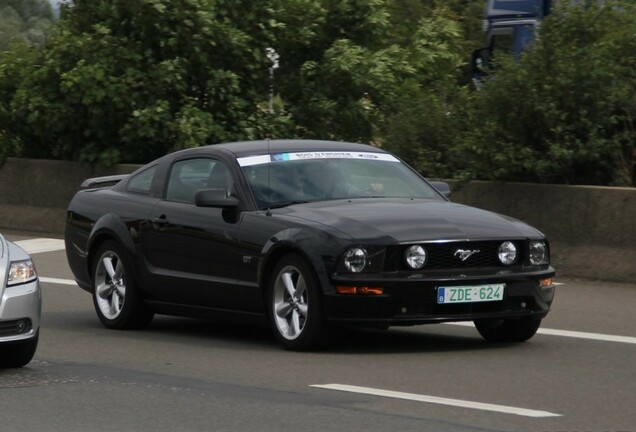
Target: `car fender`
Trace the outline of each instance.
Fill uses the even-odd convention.
[[[296,227],[283,230],[270,237],[265,243],[261,252],[262,258],[258,272],[259,285],[265,286],[278,259],[287,253],[297,253],[309,264],[319,281],[324,292],[329,292],[331,284],[329,276],[332,272],[336,257],[329,256],[334,252],[333,243],[339,239],[322,230],[314,230],[303,227]]]

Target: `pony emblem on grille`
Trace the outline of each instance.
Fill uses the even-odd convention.
[[[465,261],[470,257],[475,254],[480,252],[480,250],[468,250],[458,249],[454,254],[454,256],[459,258],[461,261]]]

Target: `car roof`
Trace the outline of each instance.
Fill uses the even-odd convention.
[[[279,153],[305,151],[347,151],[368,152],[387,153],[379,148],[364,144],[333,141],[320,140],[286,139],[284,140],[266,140],[225,143],[209,145],[183,151],[178,153],[199,154],[205,154],[211,149],[223,149],[232,153],[237,157],[275,153]]]

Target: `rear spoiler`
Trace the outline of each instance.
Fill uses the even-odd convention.
[[[87,188],[92,188],[101,187],[112,186],[116,184],[120,181],[128,177],[128,174],[118,175],[106,176],[91,178],[85,180],[81,183],[80,187],[84,189]]]

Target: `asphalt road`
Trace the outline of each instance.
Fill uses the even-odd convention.
[[[636,286],[561,278],[553,308],[538,335],[528,342],[515,345],[494,345],[484,342],[473,327],[453,325],[438,325],[376,331],[351,331],[341,335],[327,350],[315,353],[294,353],[279,349],[265,327],[157,316],[146,331],[114,331],[103,328],[95,315],[89,294],[70,284],[71,274],[62,250],[32,253],[42,282],[44,306],[40,343],[33,361],[25,368],[0,372],[0,431],[33,431],[451,431],[636,431]],[[24,241],[28,237],[4,234],[8,239]],[[59,242],[48,243],[53,250]]]

